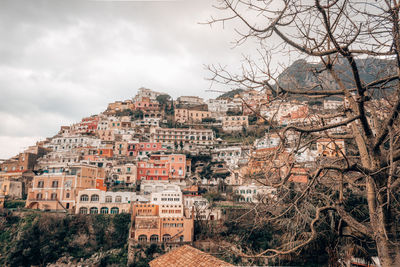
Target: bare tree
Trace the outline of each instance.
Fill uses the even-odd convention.
[[[399,119],[400,101],[400,41],[399,15],[400,3],[396,0],[375,1],[329,0],[304,1],[300,0],[265,1],[245,0],[219,0],[218,9],[227,16],[210,20],[211,24],[239,21],[237,46],[249,39],[259,40],[259,61],[246,58],[240,74],[235,74],[221,66],[212,65],[208,67],[212,74],[211,80],[238,88],[257,89],[271,92],[273,96],[268,102],[273,103],[292,97],[305,97],[315,100],[335,97],[342,100],[342,106],[336,110],[275,131],[281,139],[280,146],[261,161],[277,162],[277,158],[285,151],[295,154],[323,138],[332,143],[331,149],[336,150],[336,156],[318,162],[309,172],[307,185],[295,193],[290,202],[277,202],[279,213],[270,213],[264,221],[279,220],[291,214],[298,216],[309,231],[301,235],[295,234],[288,238],[289,242],[277,249],[269,249],[255,254],[241,253],[244,257],[268,258],[289,254],[302,248],[318,236],[317,225],[322,216],[332,213],[340,219],[340,228],[344,225],[350,229],[353,236],[370,238],[374,241],[382,266],[400,265],[399,230],[397,223],[399,212],[398,200],[400,183],[398,163],[400,159]],[[318,63],[308,65],[307,72],[312,74],[309,83],[302,83],[295,79],[286,79],[272,68],[271,61],[275,56],[282,57],[294,56]],[[271,162],[260,167],[268,175],[253,177],[278,187],[290,194],[289,184],[294,174],[294,166],[301,166],[294,158],[287,156],[292,162],[285,162],[284,171],[274,171],[274,180],[269,180],[272,169],[279,169],[284,166],[271,166]],[[353,194],[361,195],[366,201],[364,207],[367,211],[367,219],[362,219],[356,216],[346,198]],[[376,60],[387,60],[392,65],[383,71],[375,71],[374,80],[361,74],[372,68]],[[343,153],[339,144],[343,140],[355,146],[353,156]],[[270,118],[265,117],[273,127],[279,125]],[[258,110],[254,110],[260,118],[264,116]],[[338,134],[335,129],[346,128]],[[294,137],[290,142],[288,135]]]

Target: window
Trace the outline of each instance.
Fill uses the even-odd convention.
[[[38,193],[36,197],[38,200],[39,200],[43,199],[43,195],[40,193]]]
[[[117,207],[113,207],[112,209],[111,207],[111,212],[109,213],[114,214],[118,214],[119,212],[119,208]]]
[[[89,201],[89,199],[88,195],[84,194],[85,195],[81,195],[80,200],[80,201],[85,202]]]
[[[86,207],[82,207],[79,209],[79,213],[82,214],[88,214],[88,209]]]
[[[44,181],[39,181],[38,184],[38,188],[43,188],[44,186]]]
[[[66,193],[66,198],[70,198],[70,193]]]
[[[157,235],[151,235],[150,239],[150,243],[157,243],[159,240],[159,236]]]
[[[90,208],[90,214],[98,214],[98,208],[97,207],[94,207]]]
[[[57,198],[57,194],[56,193],[52,193],[51,196],[51,200],[56,200]]]
[[[145,235],[141,235],[138,237],[138,241],[141,243],[143,243],[147,242],[147,236]]]
[[[171,237],[169,234],[167,234],[163,235],[163,239],[162,237],[163,242],[167,242],[170,241]]]
[[[116,195],[115,202],[121,202],[122,199],[121,196],[117,196]]]
[[[106,196],[105,201],[107,203],[111,203],[112,201],[112,196]]]
[[[109,213],[109,209],[106,207],[102,207],[100,211],[101,214],[108,214]]]
[[[59,187],[58,186],[58,181],[53,181],[52,183],[52,187],[55,188]]]
[[[95,194],[91,196],[91,202],[98,202],[99,200],[99,195]]]

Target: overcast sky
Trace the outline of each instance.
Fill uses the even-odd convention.
[[[206,98],[216,97],[218,94],[207,92],[210,84],[205,78],[211,76],[204,68],[205,64],[220,63],[224,65],[240,67],[241,54],[251,54],[256,46],[250,42],[234,50],[231,42],[235,39],[233,25],[227,24],[224,28],[220,25],[211,26],[198,24],[208,20],[211,16],[220,14],[212,6],[216,0],[148,1],[28,1],[13,0],[0,2],[0,91],[0,159],[11,157],[36,141],[56,134],[61,125],[69,125],[78,121],[83,117],[98,113],[104,110],[109,102],[132,98],[136,93],[138,88],[142,86],[170,94],[174,98],[183,95],[196,95]]]

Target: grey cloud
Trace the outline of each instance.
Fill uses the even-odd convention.
[[[167,2],[60,1],[12,1],[1,1],[0,8],[0,71],[0,120],[3,126],[0,130],[0,138],[7,140],[14,137],[15,142],[30,140],[29,136],[53,136],[61,125],[69,124],[89,115],[101,112],[109,102],[129,98],[135,95],[137,88],[143,86],[168,93],[174,96],[195,94],[206,98],[217,96],[206,92],[210,83],[203,78],[210,75],[204,70],[203,65],[219,62],[234,67],[240,63],[241,54],[247,54],[254,51],[254,44],[250,43],[236,49],[232,50],[233,28],[232,24],[224,30],[218,25],[211,27],[197,24],[204,21],[217,12],[211,6],[214,0],[202,0]],[[3,145],[0,149],[0,155],[9,155],[17,152]]]

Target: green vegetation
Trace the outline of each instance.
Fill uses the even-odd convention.
[[[241,111],[229,110],[226,112],[227,117],[228,116],[241,116],[242,114],[242,112]]]
[[[115,116],[119,117],[126,116],[133,116],[135,112],[130,109],[126,109],[124,110],[120,110],[116,111]]]
[[[158,256],[164,253],[164,249],[163,244],[161,247],[155,244],[151,244],[150,246],[138,244],[136,248],[134,260],[135,261],[130,264],[131,267],[148,267],[149,265],[148,263]]]
[[[5,201],[5,205],[4,207],[8,209],[12,209],[21,208],[25,207],[25,201],[23,200],[7,200]]]
[[[202,123],[215,123],[216,121],[216,119],[214,118],[203,118],[202,121]]]
[[[115,255],[110,255],[101,260],[104,267],[108,261],[122,265],[126,264],[127,258],[124,247],[126,246],[129,230],[130,218],[130,214],[104,215],[94,215],[86,216],[31,212],[19,216],[9,213],[0,214],[0,252],[0,266],[25,266],[38,265],[43,266],[49,263],[57,261],[61,256],[70,256],[77,259],[82,258],[87,258],[99,251],[107,251],[113,249],[121,249],[122,253]]]
[[[236,95],[241,93],[245,91],[244,89],[236,89],[229,91],[223,94],[216,98],[219,99],[234,98]]]

